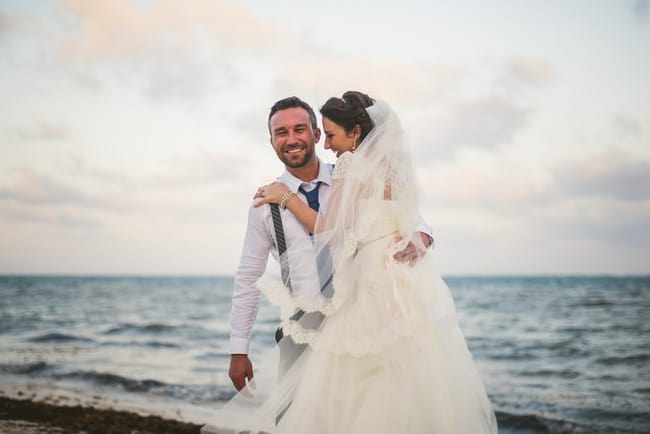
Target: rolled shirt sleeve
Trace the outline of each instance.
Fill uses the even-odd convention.
[[[416,232],[421,232],[427,234],[432,242],[430,246],[429,247],[433,248],[433,239],[434,241],[432,228],[427,224],[421,216],[420,217],[418,223],[416,227]]]

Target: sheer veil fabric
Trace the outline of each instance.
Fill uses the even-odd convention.
[[[314,248],[303,251],[287,249],[288,261],[294,255],[312,255],[319,274],[304,277],[321,281],[321,290],[296,295],[281,283],[266,279],[257,284],[270,301],[280,306],[282,326],[285,337],[280,345],[283,352],[295,352],[292,366],[280,366],[280,376],[246,388],[215,413],[202,433],[249,432],[326,434],[397,433],[497,433],[495,416],[458,324],[457,314],[449,290],[436,270],[432,255],[428,253],[413,267],[395,262],[392,256],[407,245],[419,220],[417,185],[406,136],[394,111],[382,100],[366,109],[375,125],[354,153],[345,152],[337,161],[327,208],[319,215],[313,240]],[[300,320],[291,317],[298,309],[308,313]],[[300,345],[282,346],[287,336]],[[222,432],[214,427],[231,429]]]

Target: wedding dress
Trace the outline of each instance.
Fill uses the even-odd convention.
[[[303,346],[296,362],[278,379],[268,394],[248,389],[244,394],[257,393],[254,398],[238,396],[216,415],[212,425],[229,427],[234,431],[318,434],[452,434],[497,433],[494,413],[459,326],[453,300],[447,287],[436,270],[432,254],[428,253],[413,266],[397,263],[392,256],[407,244],[417,222],[417,194],[406,141],[398,120],[388,105],[380,101],[367,110],[376,125],[354,154],[346,153],[338,161],[333,175],[334,183],[325,216],[317,222],[315,241],[317,262],[325,251],[329,259],[319,264],[320,269],[330,267],[333,278],[333,294],[295,297],[285,288],[269,285],[265,288],[268,298],[282,307],[284,334]],[[314,328],[290,316],[297,309],[319,313],[325,318]]]

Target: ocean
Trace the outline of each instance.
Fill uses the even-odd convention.
[[[113,401],[145,404],[149,407],[199,409],[204,412],[220,405],[234,393],[228,377],[228,321],[233,277],[156,277],[0,276],[0,392],[6,393],[12,387],[30,385],[32,390],[69,391],[58,395],[61,400],[82,396],[90,403],[110,397]],[[452,277],[444,278],[452,292],[461,318],[462,328],[495,409],[502,433],[650,433],[650,277],[566,276],[528,277]],[[252,339],[252,358],[256,366],[273,350],[278,311],[262,301]]]

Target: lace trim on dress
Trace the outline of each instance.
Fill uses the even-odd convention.
[[[288,319],[282,322],[281,327],[285,336],[291,336],[294,342],[298,344],[307,344],[316,351],[324,351],[338,356],[349,355],[355,357],[378,354],[403,339],[414,335],[423,327],[436,327],[442,329],[450,329],[458,326],[458,319],[457,315],[450,316],[433,320],[422,315],[404,318],[399,321],[391,321],[390,326],[371,336],[354,337],[338,334],[323,334],[315,330],[305,328],[296,320]]]

